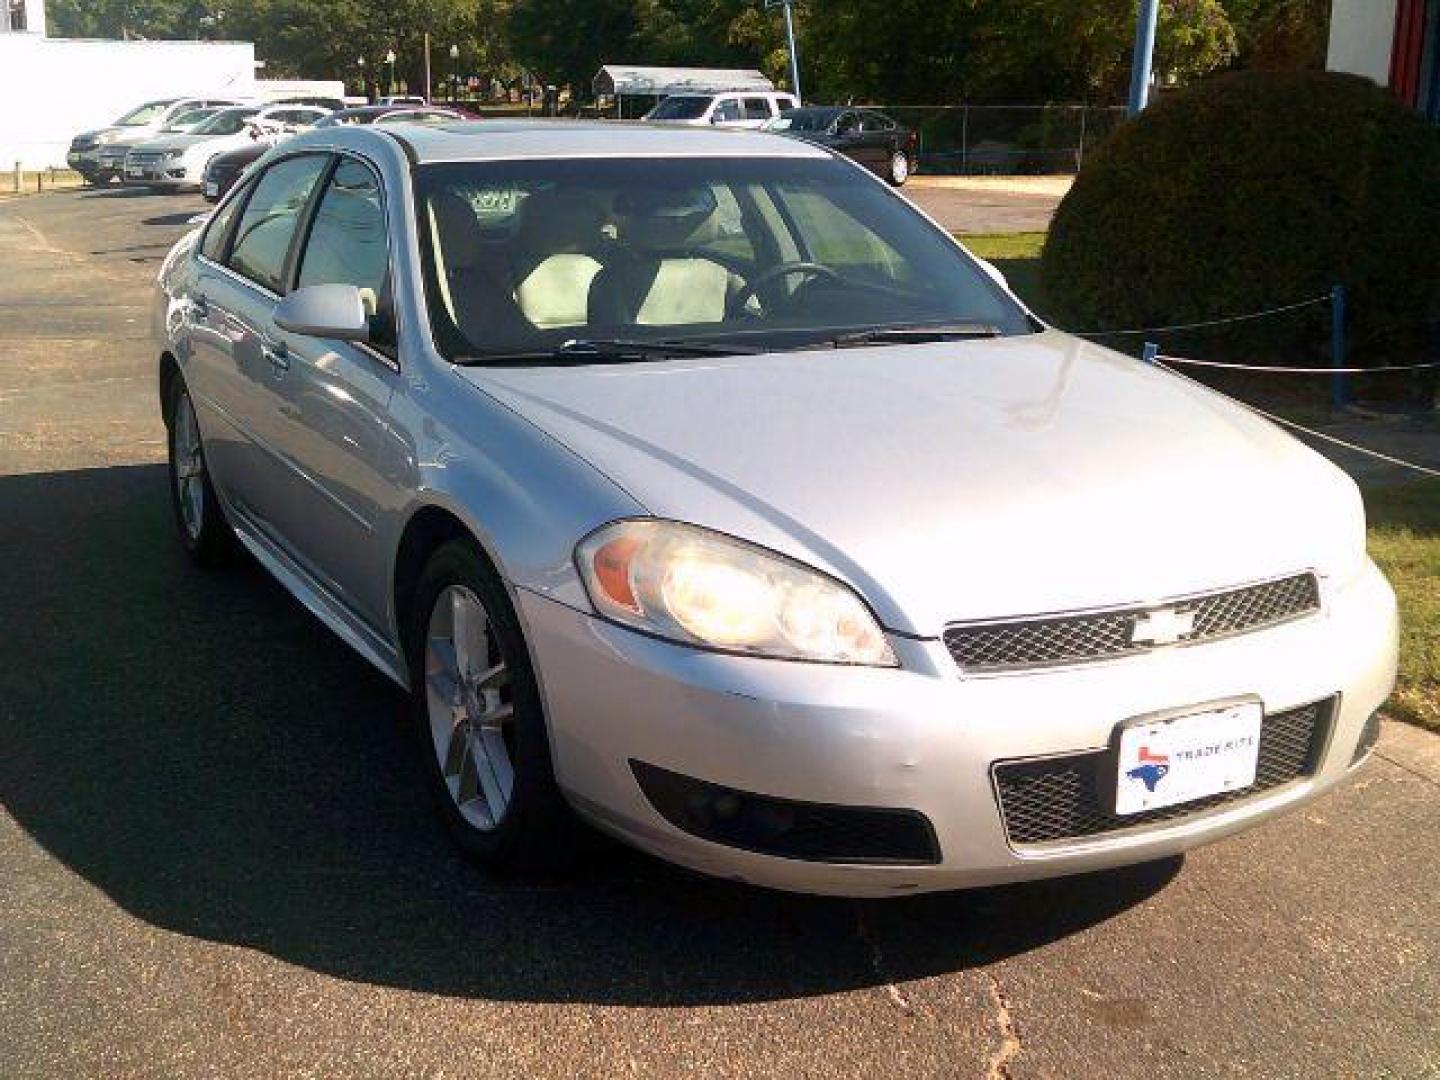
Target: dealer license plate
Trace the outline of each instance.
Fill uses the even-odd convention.
[[[218,182],[206,182],[204,185],[204,195],[206,196],[213,197],[218,196]]]
[[[1248,787],[1255,782],[1263,712],[1260,703],[1245,702],[1209,711],[1137,723],[1120,731],[1116,801],[1116,815],[1133,815]]]

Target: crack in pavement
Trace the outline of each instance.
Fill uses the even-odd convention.
[[[1007,1080],[1011,1077],[1010,1064],[1023,1050],[1019,1028],[1013,1017],[1011,1004],[997,976],[990,972],[985,972],[996,1013],[995,1021],[1000,1035],[1000,1043],[987,1061],[986,1080]]]
[[[865,922],[862,908],[857,903],[854,907],[857,937],[867,948],[871,971],[883,984],[888,997],[894,1005],[908,1015],[915,1015],[915,1008],[909,1000],[885,971],[883,954]]]
[[[1381,750],[1374,750],[1374,756],[1383,760],[1398,768],[1404,772],[1432,786],[1440,788],[1440,782],[1427,774],[1389,756]]]

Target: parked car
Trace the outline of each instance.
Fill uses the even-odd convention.
[[[295,96],[286,96],[269,99],[264,102],[265,106],[288,105],[303,105],[312,106],[333,111],[339,111],[348,107],[342,98],[316,95],[297,95]]]
[[[792,94],[771,92],[734,92],[713,94],[676,94],[665,98],[641,118],[646,121],[698,126],[711,125],[727,127],[759,128],[785,110],[796,108],[797,102]]]
[[[112,143],[132,145],[153,137],[179,116],[196,109],[229,106],[237,103],[234,99],[219,97],[186,97],[161,99],[144,103],[128,111],[109,126],[80,133],[74,137],[67,153],[67,164],[89,184],[106,183],[120,176],[119,165],[102,166],[100,159],[102,148]]]
[[[109,176],[123,176],[125,159],[129,152],[137,146],[156,138],[189,133],[199,126],[220,110],[219,105],[189,110],[178,114],[157,132],[145,134],[133,139],[120,139],[101,146],[97,155],[100,171]]]
[[[418,107],[413,105],[373,105],[353,107],[337,111],[324,119],[316,126],[329,127],[356,124],[370,124],[382,121],[391,123],[400,122],[442,122],[469,119],[464,113],[454,109],[429,106]]]
[[[262,108],[243,106],[222,110],[190,132],[153,139],[133,148],[125,158],[124,179],[126,183],[161,189],[202,188],[205,171],[211,160],[219,154],[242,147],[260,145],[267,148],[282,139],[309,128],[329,114],[328,110],[311,106],[279,105]]]
[[[337,111],[315,123],[316,129],[352,124],[412,122],[429,123],[449,122],[470,119],[463,114],[451,109],[433,107],[419,108],[408,106],[368,106]],[[255,143],[212,158],[203,175],[203,197],[210,202],[217,202],[237,181],[245,169],[271,149],[268,143]]]
[[[417,95],[392,95],[379,97],[375,104],[382,106],[424,106],[428,104],[425,97]]]
[[[219,566],[237,541],[345,641],[406,692],[415,746],[438,811],[457,844],[489,866],[517,869],[564,858],[571,811],[642,848],[711,874],[800,891],[889,896],[1093,870],[1170,855],[1289,811],[1342,781],[1373,747],[1398,657],[1394,594],[1365,551],[1364,506],[1347,475],[1258,415],[1201,385],[1045,326],[949,234],[829,152],[801,140],[671,128],[546,121],[338,127],[297,136],[257,165],[160,267],[153,321],[178,539],[198,565]]]
[[[807,107],[787,111],[766,125],[766,129],[829,147],[855,160],[897,187],[904,184],[915,169],[917,136],[889,117],[874,110],[848,107]]]

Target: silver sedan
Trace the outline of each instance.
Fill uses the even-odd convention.
[[[862,169],[822,148],[766,134],[541,122],[328,129],[300,136],[262,158],[201,228],[171,251],[159,275],[155,324],[179,538],[200,565],[217,566],[243,546],[329,627],[406,691],[417,746],[443,822],[464,849],[498,870],[563,862],[579,818],[673,861],[722,876],[802,891],[882,896],[1076,872],[1164,856],[1256,823],[1332,787],[1369,751],[1397,663],[1394,596],[1366,553],[1362,503],[1346,476],[1254,414],[1195,384],[1048,328],[1009,293],[1001,276]]]

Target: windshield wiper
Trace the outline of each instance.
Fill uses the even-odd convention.
[[[620,358],[631,355],[680,357],[689,356],[725,356],[757,353],[757,349],[749,346],[680,340],[574,339],[564,343],[557,351],[561,356]]]
[[[910,344],[988,338],[1002,336],[1004,332],[998,327],[990,324],[974,323],[951,323],[932,325],[904,325],[876,327],[837,335],[822,343],[836,348],[857,347],[875,344]]]
[[[630,360],[696,357],[718,357],[755,354],[762,351],[751,346],[668,340],[589,339],[572,339],[553,349],[501,351],[455,357],[456,364],[502,364],[523,362],[537,364],[570,364],[579,365],[609,362],[625,362]]]

